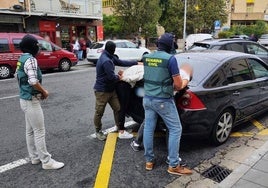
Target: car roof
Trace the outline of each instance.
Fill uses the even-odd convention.
[[[255,43],[257,42],[252,41],[239,38],[232,38],[228,39],[217,39],[205,40],[197,42],[194,43],[203,43],[212,45],[212,44],[216,45],[215,44],[219,45],[220,44],[224,44],[232,42],[244,42]]]
[[[7,33],[1,32],[0,35],[0,37],[5,37],[18,38],[22,38],[27,34],[29,34],[33,36],[37,39],[44,39],[40,36],[35,34],[29,33]]]
[[[186,57],[196,59],[204,60],[208,60],[209,58],[209,62],[219,64],[228,60],[229,59],[239,58],[239,57],[243,56],[249,58],[255,58],[260,59],[254,55],[240,52],[223,50],[215,50],[207,49],[209,50],[195,51],[188,51],[180,53],[175,55],[175,57]]]

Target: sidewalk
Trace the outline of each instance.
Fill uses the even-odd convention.
[[[214,158],[204,161],[198,166],[193,169],[193,174],[190,176],[181,176],[171,183],[164,188],[268,188],[268,139],[266,138],[263,140],[254,139],[246,144],[243,143],[243,139],[240,143],[235,143],[228,148],[223,152],[226,154],[216,154]],[[213,164],[218,164],[233,171],[219,183],[216,182],[211,179],[204,177],[201,173],[205,170],[209,168]]]
[[[219,184],[219,187],[224,188],[268,188],[268,140],[263,146],[258,149],[247,159],[237,168]]]

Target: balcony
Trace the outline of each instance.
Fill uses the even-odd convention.
[[[264,13],[260,12],[258,13],[232,13],[231,16],[231,20],[242,20],[240,21],[245,20],[263,20],[264,18]]]

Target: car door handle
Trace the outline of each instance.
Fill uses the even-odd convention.
[[[237,91],[232,94],[235,96],[239,96],[240,94],[240,92],[237,92]]]

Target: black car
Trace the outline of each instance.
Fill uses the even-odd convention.
[[[179,63],[188,63],[192,66],[194,71],[192,79],[188,86],[188,88],[176,93],[174,97],[181,120],[183,128],[183,135],[207,136],[214,144],[219,145],[224,143],[228,138],[234,126],[246,121],[256,115],[268,110],[268,64],[264,62],[256,56],[248,54],[230,51],[210,50],[199,52],[196,51],[177,54],[175,56]],[[142,98],[136,96],[133,92],[128,111],[128,115],[132,117],[137,122],[141,123],[144,118],[144,110],[142,106]],[[160,118],[159,124],[163,123]]]
[[[251,40],[237,39],[215,39],[211,40],[206,40],[198,42],[196,42],[188,49],[191,51],[211,49],[220,50],[225,50],[241,52],[250,54],[254,54],[260,58],[267,63],[268,63],[268,49],[266,48],[262,45],[256,42],[250,41]]]

